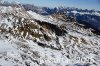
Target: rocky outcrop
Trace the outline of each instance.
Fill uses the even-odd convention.
[[[11,11],[9,12],[5,11],[4,14],[2,11],[0,14],[0,36],[0,45],[3,47],[0,47],[0,56],[0,64],[6,66],[7,62],[9,65],[10,66],[54,66],[68,66],[73,65],[71,66],[77,65],[75,66],[82,65],[87,65],[91,66],[92,65],[99,66],[100,62],[99,63],[100,53],[100,46],[99,48],[100,40],[100,36],[93,33],[92,34],[92,29],[88,28],[84,28],[84,25],[82,24],[77,23],[74,18],[65,16],[66,15],[60,14],[56,14],[48,16],[43,16],[38,14],[33,16],[28,13],[28,12],[21,8],[6,7]],[[38,15],[41,18],[36,18],[34,17]],[[3,8],[5,8],[4,6]],[[6,12],[8,13],[5,13]]]

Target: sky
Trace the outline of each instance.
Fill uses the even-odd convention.
[[[33,4],[37,6],[41,6],[52,7],[57,7],[62,6],[69,7],[73,7],[85,9],[91,9],[100,10],[100,0],[6,0],[11,2],[16,1],[17,1],[21,3],[24,3]]]

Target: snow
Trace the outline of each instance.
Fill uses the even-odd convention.
[[[100,13],[96,12],[94,14],[98,16],[100,16]]]
[[[79,12],[75,10],[71,11],[71,13],[84,15],[84,14],[95,15],[100,16],[100,13],[96,12],[96,11],[92,13],[86,12]],[[68,13],[70,13],[69,11]]]
[[[77,14],[79,12],[75,11],[70,11],[73,13]]]
[[[13,64],[13,60],[12,62],[11,58],[14,59],[12,58],[17,59],[21,60],[20,56],[17,49],[6,39],[0,39],[0,65],[3,66],[11,66],[18,65],[14,62]],[[10,62],[10,60],[11,60],[11,61]],[[22,64],[22,66],[23,66],[23,65]]]
[[[0,53],[12,51],[12,50],[15,51],[16,51],[9,42],[9,41],[0,40]]]
[[[81,65],[81,66],[87,63],[92,63],[91,64],[95,63],[99,66],[100,64],[99,59],[100,61],[100,36],[94,35],[88,36],[87,32],[88,30],[74,30],[72,25],[68,23],[70,29],[69,30],[65,30],[69,33],[63,36],[57,36],[53,31],[53,34],[50,30],[46,30],[47,35],[51,36],[52,40],[51,41],[47,41],[44,39],[40,40],[39,38],[33,37],[38,41],[34,43],[33,38],[30,34],[29,38],[31,37],[32,39],[16,37],[16,39],[12,34],[8,33],[7,32],[2,34],[0,32],[0,65],[5,66],[15,66],[13,65],[20,66],[26,66],[28,63],[31,66],[42,66],[43,62],[46,66],[60,66],[58,65],[64,66],[69,65],[69,66],[73,65],[71,66],[77,65],[75,66]],[[42,21],[46,21],[46,22],[54,24],[58,26],[65,23],[64,22],[60,21],[59,21],[50,16],[43,16],[31,11],[27,11],[25,15],[24,16],[29,14],[33,17],[32,18]],[[4,26],[6,30],[7,29],[10,27],[13,28],[13,26],[14,18],[13,20],[11,15],[10,17],[9,17],[11,20],[9,23],[6,17],[2,18],[0,24],[1,26],[4,22],[7,26]],[[38,44],[37,42],[40,42],[45,44],[46,46],[43,47],[39,45]],[[61,50],[54,49],[53,50],[51,46],[55,47],[53,48],[58,48],[60,46]],[[58,39],[59,43],[57,43],[56,37],[58,37]],[[25,31],[21,32],[21,36],[22,36],[24,32]],[[33,31],[37,32],[38,30],[36,29]],[[4,10],[8,9],[5,7],[4,6]],[[78,12],[74,11],[72,12],[76,13]],[[26,36],[28,37],[28,31]],[[25,18],[22,18],[22,22],[24,19]],[[21,14],[23,14],[26,12],[22,13],[21,11]],[[79,29],[79,28],[81,29],[80,27],[76,27]],[[82,38],[84,39],[82,43]],[[39,26],[41,26],[37,24],[38,23],[35,23]],[[10,7],[8,8],[9,10],[10,8]],[[33,21],[31,22],[36,22],[34,21]],[[18,29],[16,28],[15,28],[16,30]],[[79,33],[78,31],[79,31],[81,32]],[[41,32],[40,32],[41,34],[43,33]],[[8,36],[8,38],[5,37]],[[90,62],[89,61],[90,59]]]
[[[13,11],[13,8],[11,6],[5,7],[7,6],[0,6],[0,12],[3,13],[8,13]]]
[[[58,22],[58,20],[53,18],[54,17],[48,16],[44,16],[36,13],[32,11],[27,11],[33,18],[41,21],[48,22],[52,24],[58,25],[58,26],[64,23],[64,22],[59,20]]]

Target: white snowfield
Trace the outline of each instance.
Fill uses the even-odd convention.
[[[31,11],[27,11],[29,15],[30,14],[32,17],[32,18],[42,21],[48,22],[52,24],[58,25],[58,26],[62,24],[64,24],[64,22],[53,18],[54,17],[48,16],[44,16]]]
[[[82,15],[86,14],[93,15],[100,16],[100,13],[96,12],[96,11],[92,13],[86,12],[80,12],[73,10],[75,11],[71,11],[71,13],[78,14],[78,13]]]
[[[84,65],[91,66],[99,66],[100,64],[100,36],[98,35],[93,34],[91,31],[91,29],[85,29],[81,27],[73,25],[75,24],[71,22],[67,22],[59,21],[51,16],[43,16],[31,11],[25,11],[21,10],[21,8],[16,8],[8,7],[0,6],[0,26],[0,66],[86,66]],[[40,31],[42,30],[36,29],[32,29],[36,34],[38,31],[39,30],[39,34],[46,34],[46,35],[51,37],[51,40],[49,41],[45,41],[47,40],[43,38],[45,37],[36,38],[36,37],[32,37],[32,35],[29,35],[29,33],[27,29],[27,33],[25,37],[23,37],[24,31],[22,31],[20,35],[18,36],[14,35],[17,33],[20,33],[20,32],[21,31],[17,32],[18,27],[20,24],[15,28],[13,28],[15,23],[16,26],[18,22],[18,18],[13,16],[13,15],[6,14],[6,16],[1,15],[5,13],[11,12],[11,11],[17,16],[20,18],[22,18],[21,21],[22,27],[24,24],[25,18],[29,19],[29,23],[31,22],[38,26],[38,28],[43,28],[44,30],[44,32]],[[52,24],[53,24],[59,27],[59,29],[62,24],[65,24],[66,29],[67,33],[65,35],[59,36],[56,35],[55,32],[53,32],[50,30],[46,28],[44,28],[36,22],[35,23],[34,19],[39,20],[42,22],[46,22]],[[20,16],[14,13],[16,12],[14,11],[18,11],[19,14],[20,12]],[[10,27],[13,32],[13,33],[8,32]],[[16,9],[20,9],[21,11],[20,11]],[[33,19],[33,20],[30,20],[30,18]],[[6,29],[4,32],[3,29]],[[34,38],[35,38],[36,41],[34,41]],[[36,43],[39,42],[41,43]],[[14,32],[15,30],[16,32]]]

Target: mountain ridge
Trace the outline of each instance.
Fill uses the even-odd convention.
[[[74,18],[75,17],[70,17],[66,15],[66,18],[62,13],[51,15],[45,15],[47,16],[42,15],[30,10],[31,11],[26,11],[22,6],[18,7],[14,7],[10,6],[9,7],[5,6],[0,6],[1,13],[0,18],[1,22],[0,23],[0,46],[1,44],[0,50],[3,50],[1,51],[0,52],[0,65],[3,66],[59,66],[57,65],[64,66],[79,66],[79,65],[83,66],[87,65],[90,66],[94,65],[95,66],[99,66],[100,62],[99,63],[100,53],[100,46],[99,48],[100,42],[100,37],[99,35],[95,35],[90,28],[84,28],[84,25],[77,22],[76,21]],[[63,16],[65,18],[60,18]]]

